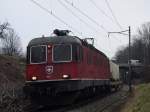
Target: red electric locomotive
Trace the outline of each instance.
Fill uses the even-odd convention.
[[[71,93],[80,92],[86,90],[93,90],[98,87],[103,87],[101,86],[109,87],[110,85],[110,81],[111,75],[110,70],[109,59],[102,52],[98,50],[92,45],[87,43],[86,41],[79,38],[75,36],[71,36],[67,35],[67,31],[61,30],[54,30],[55,35],[57,36],[36,38],[30,41],[27,48],[27,58],[26,79],[26,83],[24,89],[25,93],[32,98],[39,99],[44,97],[47,99],[46,95],[47,96],[59,96],[62,94],[67,93]]]

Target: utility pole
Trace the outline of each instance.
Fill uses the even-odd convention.
[[[117,32],[108,32],[108,38],[110,34],[115,33],[121,34],[124,35],[128,35],[129,37],[129,45],[128,54],[128,58],[129,72],[129,77],[128,81],[129,89],[130,93],[132,91],[131,82],[131,28],[129,25],[128,30],[121,31]],[[127,34],[123,32],[128,32],[128,34]]]
[[[132,91],[131,82],[131,29],[129,25],[129,60],[128,58],[129,62],[128,61],[129,65],[129,91],[131,92]]]

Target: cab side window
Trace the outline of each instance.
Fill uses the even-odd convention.
[[[73,49],[72,52],[73,50],[72,55],[74,57],[72,57],[74,61],[81,62],[83,61],[83,50],[81,46],[77,45],[73,45]]]

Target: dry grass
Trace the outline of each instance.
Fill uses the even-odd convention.
[[[22,89],[22,88],[24,84],[24,78],[23,73],[24,75],[24,69],[25,67],[19,59],[20,58],[13,57],[2,55],[0,55],[0,87],[0,112],[23,112],[24,100],[24,95]]]
[[[142,85],[138,85],[133,92],[132,96],[128,99],[128,101],[125,105],[121,111],[122,112],[150,112],[150,84],[140,84]]]

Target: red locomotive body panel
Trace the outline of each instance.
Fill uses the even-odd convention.
[[[33,65],[27,65],[27,72],[26,70],[27,78],[26,76],[27,80],[28,81],[32,81],[32,77],[36,76],[38,81],[39,79],[40,81],[44,80],[48,81],[46,80],[61,80],[63,79],[63,75],[68,74],[66,75],[70,75],[71,80],[72,79],[76,78],[77,72],[77,65],[73,63],[69,63],[65,64],[41,64],[43,65],[39,64],[37,65],[31,64]],[[49,73],[46,72],[46,67],[48,66],[52,66],[53,68],[53,72],[49,74]]]
[[[48,49],[47,57],[47,63],[43,64],[28,64],[26,70],[26,75],[27,81],[31,81],[32,79],[32,77],[36,76],[37,78],[37,80],[59,80],[63,79],[63,75],[65,75],[65,74],[70,76],[70,79],[87,80],[109,80],[110,78],[109,62],[107,58],[100,54],[84,46],[82,46],[83,48],[83,61],[81,62],[76,62],[58,63],[53,63],[52,60],[51,49]],[[53,71],[50,74],[46,72],[46,68],[47,66],[51,66],[53,67]],[[88,56],[90,54],[91,57],[89,57],[90,58],[92,59],[88,60]]]
[[[31,92],[35,91],[36,94],[37,84],[39,88],[55,88],[56,93],[59,92],[77,91],[80,90],[87,88],[96,86],[109,85],[110,81],[110,73],[109,60],[103,53],[99,51],[91,45],[88,44],[84,41],[76,37],[68,36],[60,36],[56,37],[49,37],[33,39],[29,44],[27,50],[27,57],[26,78],[26,83],[25,90]],[[64,59],[66,60],[61,60]],[[44,87],[43,86],[44,83]]]
[[[110,78],[109,62],[109,60],[101,54],[94,51],[90,49],[83,46],[84,51],[83,49],[84,54],[82,55],[84,55],[83,62],[77,64],[78,72],[78,77],[80,78],[94,80],[109,80]],[[88,58],[92,58],[90,59],[88,61]],[[90,56],[90,57],[87,56],[91,55]]]

